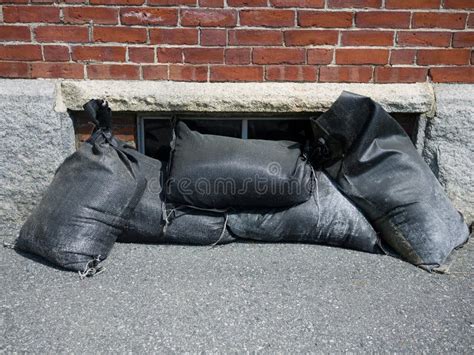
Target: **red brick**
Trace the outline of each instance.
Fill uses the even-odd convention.
[[[380,83],[395,83],[400,82],[407,83],[422,82],[426,81],[428,72],[427,68],[414,68],[392,67],[376,67],[374,81]]]
[[[126,53],[126,47],[93,46],[76,46],[72,48],[72,59],[75,61],[85,61],[108,62],[121,62],[125,61]]]
[[[49,4],[51,4],[55,2],[57,0],[31,0],[31,3]]]
[[[3,21],[8,23],[9,22],[35,22],[52,23],[56,23],[60,22],[59,13],[59,8],[52,6],[3,6]]]
[[[155,52],[153,48],[149,47],[129,47],[128,49],[129,57],[129,61],[137,63],[153,63],[154,61],[155,56]]]
[[[201,29],[200,32],[200,42],[201,46],[224,46],[226,45],[227,37],[226,30],[218,29]]]
[[[159,8],[139,7],[134,8],[121,8],[120,13],[121,23],[125,25],[162,25],[173,26],[177,24],[178,16],[177,9],[169,8]]]
[[[276,7],[293,7],[314,8],[323,8],[324,6],[324,0],[270,0],[270,2],[271,6]]]
[[[131,43],[145,43],[147,40],[147,33],[145,28],[132,28],[123,26],[103,27],[99,27],[93,26],[93,37],[94,41],[99,42],[108,42]]]
[[[70,60],[69,50],[69,46],[53,45],[45,45],[44,44],[43,49],[44,60],[50,62],[66,62]]]
[[[455,9],[474,9],[474,2],[471,0],[444,0],[444,8]]]
[[[367,11],[369,12],[358,12],[355,17],[355,22],[357,27],[365,28],[409,28],[410,24],[410,12],[383,11],[373,12]]]
[[[27,44],[23,44],[19,45],[0,45],[0,60],[14,60],[25,61],[32,60],[30,61],[37,60],[42,60],[41,46],[37,45]]]
[[[278,30],[233,30],[229,32],[229,45],[257,45],[261,46],[270,45],[282,45],[283,41],[282,35],[282,31]]]
[[[310,64],[329,64],[332,62],[333,56],[333,50],[331,49],[326,49],[318,48],[316,49],[308,49],[307,52],[307,63]]]
[[[326,66],[320,68],[319,79],[320,82],[358,82],[365,83],[370,81],[372,77],[372,68],[363,66],[352,66],[332,67]]]
[[[67,4],[84,4],[88,1],[86,0],[62,0]]]
[[[113,79],[134,80],[139,79],[139,66],[126,64],[92,64],[87,66],[88,79]]]
[[[145,0],[89,0],[91,5],[140,5],[144,4]],[[151,0],[148,0],[149,4]]]
[[[17,62],[0,62],[0,77],[15,78],[28,78],[29,76],[29,66],[27,63]]]
[[[253,51],[253,63],[258,64],[301,64],[305,62],[305,53],[304,49],[288,48],[255,48]]]
[[[230,66],[211,66],[210,71],[210,82],[258,82],[263,80],[263,67],[251,66]]]
[[[382,0],[328,0],[328,7],[331,8],[380,8],[382,3]]]
[[[29,41],[31,40],[30,29],[28,26],[8,26],[0,25],[0,41]]]
[[[438,67],[430,68],[429,73],[431,78],[433,82],[439,82],[452,83],[456,82],[461,83],[474,83],[474,66],[467,66],[463,67]]]
[[[239,14],[240,16],[240,24],[244,26],[256,26],[275,27],[279,27],[294,26],[294,20],[295,16],[294,11],[290,10],[283,10],[263,9],[261,10],[241,10]]]
[[[230,48],[225,50],[225,63],[227,64],[242,65],[246,65],[251,63],[251,49],[249,48]]]
[[[474,32],[457,32],[453,34],[453,47],[474,47]]]
[[[208,66],[200,66],[178,65],[170,65],[169,72],[169,79],[176,81],[184,81],[203,82],[207,81],[208,77]]]
[[[89,23],[92,19],[93,23],[102,24],[118,24],[118,10],[113,8],[99,7],[91,7],[81,6],[79,7],[68,7],[63,9],[64,18],[64,22],[78,24]]]
[[[51,23],[60,23],[60,11],[58,7],[48,6],[3,6],[3,18],[4,22],[9,23],[23,22],[24,23],[32,22]]]
[[[342,31],[341,36],[341,44],[348,46],[393,46],[394,31],[367,30],[360,30],[358,31]]]
[[[337,44],[338,40],[338,32],[330,30],[289,30],[284,32],[285,44],[288,46],[296,46],[319,45],[332,45]]]
[[[413,14],[412,27],[417,28],[440,28],[459,29],[463,29],[465,25],[467,14],[463,13],[450,13],[428,12],[418,12]]]
[[[196,6],[196,0],[147,0],[147,4],[149,5],[164,6],[177,6],[181,5],[192,6]]]
[[[313,66],[268,66],[266,69],[266,81],[289,81],[294,82],[317,81],[317,67]]]
[[[267,0],[227,0],[227,2],[228,6],[235,7],[266,7],[267,5]]]
[[[84,67],[82,64],[74,63],[52,63],[42,62],[40,63],[31,63],[31,77],[36,78],[56,78],[79,79],[84,79]]]
[[[474,13],[471,12],[469,15],[469,17],[467,23],[467,27],[470,28],[474,28]]]
[[[142,66],[143,78],[145,80],[167,80],[168,78],[168,66],[166,65],[149,65],[145,66]]]
[[[352,49],[345,48],[341,49],[336,49],[336,63],[339,64],[388,64],[389,52],[387,49]]]
[[[136,132],[135,125],[125,126],[117,125],[115,124],[116,120],[115,114],[114,116],[114,136],[119,139],[126,142],[134,141]]]
[[[390,64],[414,64],[416,52],[416,50],[408,49],[395,49],[391,51],[390,60]]]
[[[327,27],[325,28],[338,27],[346,28],[352,26],[352,12],[337,12],[315,11],[298,11],[298,24],[303,27]]]
[[[418,50],[417,55],[417,64],[422,65],[460,65],[469,64],[470,60],[470,49],[427,49],[425,50]]]
[[[184,10],[182,8],[181,13],[181,25],[195,27],[199,26],[206,27],[231,27],[236,25],[237,21],[237,15],[236,11],[232,10],[209,9],[193,10],[188,9]]]
[[[184,58],[184,62],[187,63],[197,64],[208,63],[224,63],[224,48],[183,48]]]
[[[386,9],[439,9],[441,0],[386,0],[385,5]]]
[[[160,28],[158,29],[150,29],[150,43],[155,44],[198,44],[198,29],[177,28],[169,29]]]
[[[208,7],[219,8],[223,8],[224,6],[224,0],[199,0],[199,6],[202,7]]]
[[[451,33],[447,32],[438,32],[416,31],[408,31],[404,32],[398,32],[397,43],[400,46],[418,46],[441,47],[449,47],[451,39]]]
[[[89,42],[89,34],[88,27],[70,26],[41,26],[34,29],[35,37],[38,42]]]
[[[183,61],[183,56],[182,49],[180,48],[158,48],[157,51],[157,56],[158,62],[165,63],[182,63]]]

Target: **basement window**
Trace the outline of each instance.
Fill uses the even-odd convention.
[[[186,122],[191,129],[206,134],[214,134],[246,139],[287,140],[303,143],[312,138],[312,132],[309,117],[316,115],[311,113],[297,114],[243,114],[179,113],[167,112],[163,113],[145,114],[133,112],[119,111],[113,113],[113,133],[120,139],[137,148],[140,152],[163,161],[168,161],[172,133],[171,124],[171,118],[175,117]],[[74,123],[77,147],[91,135],[93,127],[83,111],[70,111]],[[419,118],[418,114],[400,113],[390,113],[405,130],[415,142]]]
[[[311,129],[309,116],[232,116],[226,117],[209,115],[207,117],[184,114],[182,115],[176,115],[176,118],[185,122],[191,129],[204,134],[209,134],[226,136],[245,139],[286,140],[297,141],[303,144],[311,137]],[[141,152],[154,158],[159,159],[164,161],[168,160],[170,149],[170,142],[172,137],[171,116],[150,116],[138,116],[137,121],[137,149]]]

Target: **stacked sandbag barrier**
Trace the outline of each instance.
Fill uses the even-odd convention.
[[[181,243],[200,245],[213,245],[229,243],[237,239],[229,233],[227,226],[229,214],[232,210],[247,207],[290,206],[308,200],[311,194],[312,174],[311,168],[303,158],[298,143],[286,141],[243,140],[238,138],[201,133],[191,130],[183,121],[177,121],[174,127],[166,179],[164,242]]]
[[[174,214],[179,211],[182,222],[177,219],[180,229],[167,221],[164,234],[171,228],[180,231],[173,236],[192,234],[193,226],[187,226],[185,217],[190,220],[205,221],[211,216],[220,216],[221,223],[207,232],[214,237],[203,238],[202,228],[196,228],[195,239],[208,242],[223,243],[232,241],[225,230],[226,225],[232,234],[239,239],[255,240],[269,242],[297,242],[326,244],[375,253],[381,253],[380,241],[374,230],[359,210],[348,201],[324,173],[314,171],[304,154],[302,145],[296,142],[243,139],[199,133],[191,130],[184,122],[177,122],[172,143],[165,197]]]
[[[22,227],[14,248],[38,255],[63,268],[78,271],[82,277],[94,275],[102,270],[101,262],[107,258],[115,241],[131,243],[206,245],[226,244],[239,240],[253,240],[265,242],[293,242],[323,244],[374,253],[391,253],[427,270],[438,270],[453,250],[467,241],[468,231],[460,215],[451,205],[441,187],[400,126],[379,105],[368,98],[344,92],[330,110],[312,121],[314,138],[310,149],[298,142],[245,139],[201,133],[192,130],[182,121],[174,122],[170,156],[166,164],[142,154],[113,136],[111,110],[103,100],[91,100],[84,107],[95,127],[91,137],[59,167],[52,182],[39,204]]]

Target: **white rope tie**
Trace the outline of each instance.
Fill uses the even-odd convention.
[[[99,266],[100,261],[101,263],[100,257],[102,256],[98,255],[95,258],[89,261],[84,269],[84,271],[78,271],[79,276],[81,280],[85,279],[87,277],[91,277],[95,275],[97,275],[105,271],[104,267]]]
[[[214,248],[222,239],[224,237],[227,226],[228,219],[228,215],[226,212],[225,217],[223,228],[219,237],[212,245],[211,243],[210,249]]]

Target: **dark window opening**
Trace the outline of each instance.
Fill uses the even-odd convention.
[[[295,141],[303,144],[312,137],[312,131],[309,119],[304,120],[248,120],[248,139],[284,140]]]

